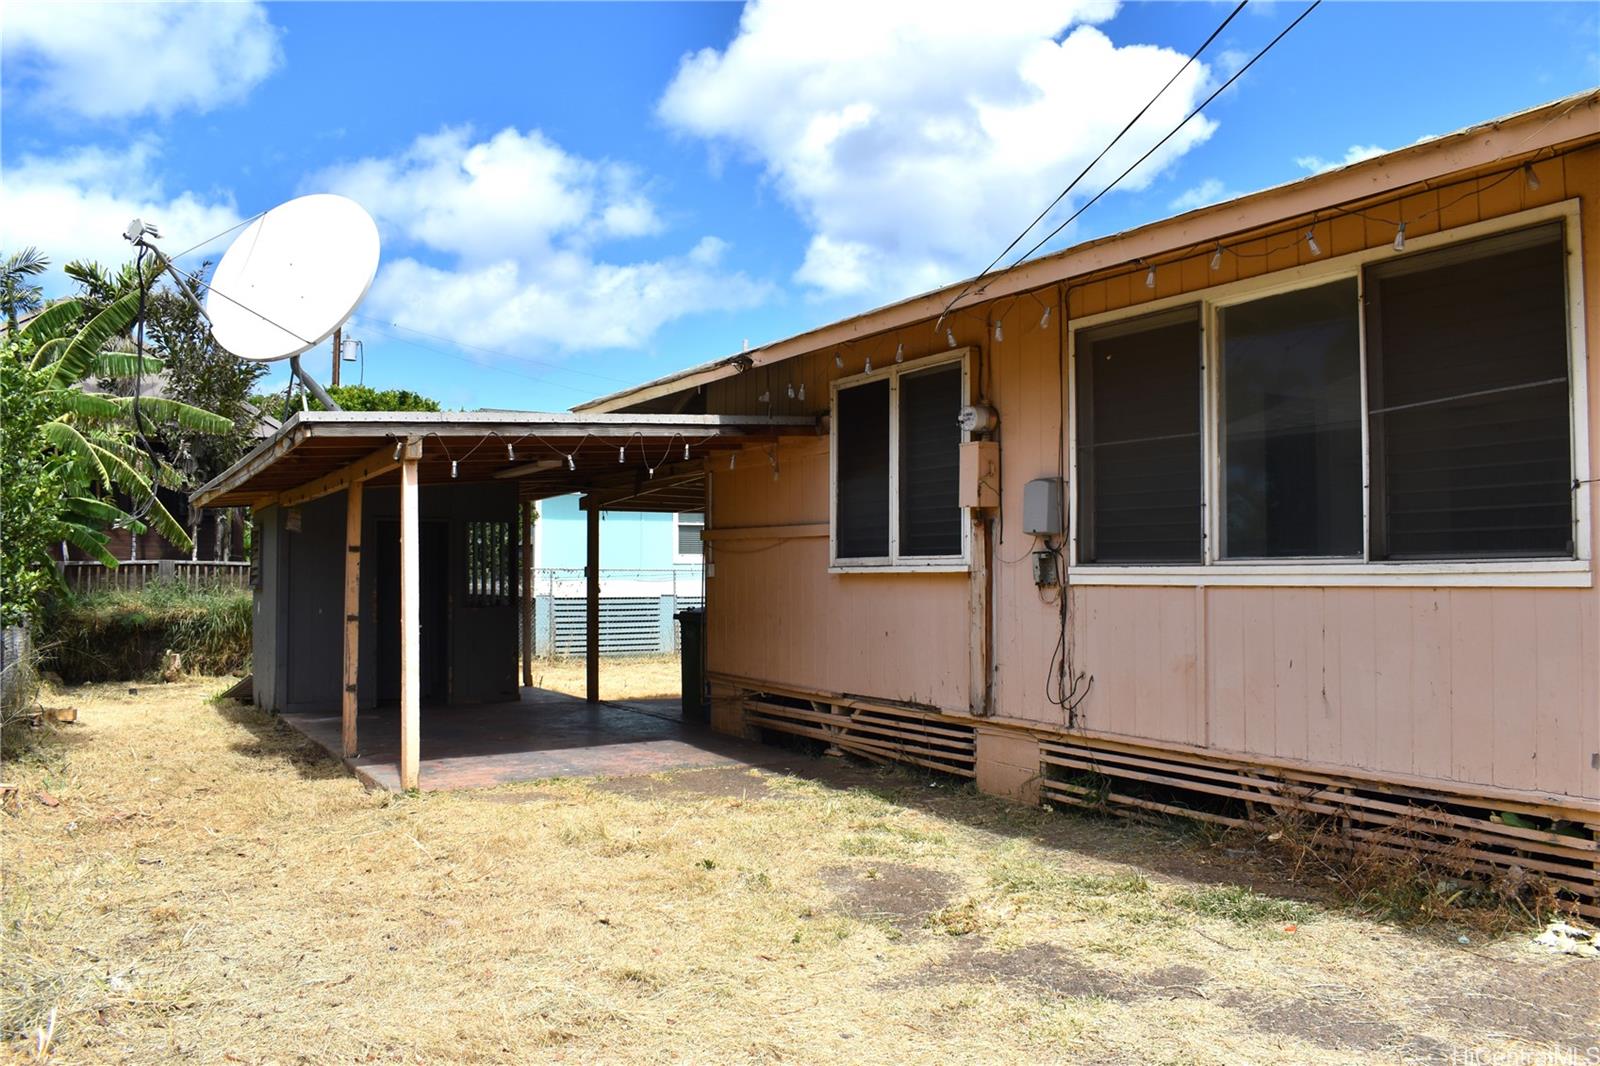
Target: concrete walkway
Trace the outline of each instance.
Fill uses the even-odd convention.
[[[764,745],[713,734],[703,727],[684,724],[678,699],[640,700],[589,705],[584,699],[527,687],[518,701],[464,706],[423,706],[421,713],[420,787],[425,790],[455,790],[566,776],[622,776],[728,765],[770,766],[792,760],[793,755]],[[369,786],[398,791],[399,720],[396,706],[362,711],[358,719],[359,754],[345,763]],[[298,712],[281,715],[284,721],[338,757],[342,735],[339,714]]]

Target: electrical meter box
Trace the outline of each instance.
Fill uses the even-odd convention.
[[[1062,505],[1063,481],[1059,478],[1041,478],[1029,481],[1025,487],[1023,515],[1024,519],[1024,533],[1037,536],[1053,536],[1062,534]]]

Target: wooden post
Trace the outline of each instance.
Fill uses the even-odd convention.
[[[416,456],[409,447],[400,469],[401,609],[401,727],[399,773],[402,790],[416,789],[419,783],[420,701],[420,530],[418,496],[418,464]]]
[[[533,685],[533,660],[535,618],[534,613],[533,572],[533,526],[535,519],[535,503],[531,499],[523,502],[521,511],[522,531],[521,603],[522,637],[521,651],[523,676],[522,683],[526,688]]]
[[[330,385],[335,388],[340,386],[342,351],[342,327],[334,329],[331,348],[332,354],[331,378]]]
[[[590,506],[586,513],[587,522],[586,609],[586,699],[590,704],[599,703],[600,607],[600,513],[598,501],[591,496],[586,501]]]
[[[971,554],[969,576],[969,697],[970,711],[974,717],[986,717],[992,713],[991,701],[992,619],[991,609],[992,579],[990,569],[989,521],[984,512],[973,510],[971,525]]]
[[[356,481],[347,488],[347,504],[343,644],[342,736],[342,753],[345,758],[354,758],[358,751],[357,726],[357,693],[359,662],[359,608],[363,483]]]

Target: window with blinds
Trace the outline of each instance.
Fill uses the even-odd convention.
[[[962,438],[958,417],[965,395],[963,361],[946,361],[930,368],[896,367],[837,388],[834,407],[834,562],[855,565],[917,564],[963,560],[965,549],[962,514],[958,498],[959,448]]]
[[[675,554],[681,558],[699,558],[703,556],[702,537],[704,526],[704,515],[699,513],[680,513],[675,515],[676,531],[676,541]]]
[[[1198,306],[1078,333],[1076,363],[1079,526],[1079,557],[1083,562],[1200,562],[1202,554],[1201,336]]]
[[[1564,243],[1559,222],[1371,267],[1366,277],[1373,557],[1394,559],[1454,557],[1569,556],[1573,553],[1573,502]]]

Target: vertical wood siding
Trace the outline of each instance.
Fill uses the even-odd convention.
[[[1069,588],[1072,662],[1095,677],[1081,723],[1091,730],[1327,764],[1600,798],[1600,773],[1589,760],[1600,748],[1600,589],[1325,587],[1086,587]],[[829,575],[826,538],[718,543],[708,587],[711,670],[810,689],[916,702],[959,711],[969,707],[966,575]],[[1063,308],[1055,305],[1048,328],[1038,322],[1054,291],[976,305],[957,314],[951,325],[959,343],[976,345],[975,390],[999,409],[1002,491],[994,547],[995,710],[1004,718],[1061,726],[1064,714],[1046,699],[1047,672],[1057,636],[1057,606],[1032,585],[1031,538],[1021,533],[1023,484],[1061,471]],[[1600,147],[1533,164],[1540,181],[1474,179],[1404,199],[1404,216],[1443,209],[1408,226],[1409,238],[1575,197],[1582,198],[1591,471],[1600,471],[1600,297]],[[707,385],[707,411],[825,414],[830,379],[892,362],[897,343],[911,360],[947,350],[945,338],[926,325],[858,341]],[[825,440],[783,444],[777,482],[762,449],[741,453],[736,470],[712,463],[712,528],[828,522],[828,456]],[[1304,241],[1266,258],[1273,239],[1243,246],[1213,273],[1209,251],[1159,269],[1156,290],[1126,276],[1069,289],[1073,318],[1313,262]],[[1318,223],[1318,238],[1330,256],[1386,245],[1395,236],[1391,225],[1350,216]],[[992,340],[997,317],[1005,340]]]

